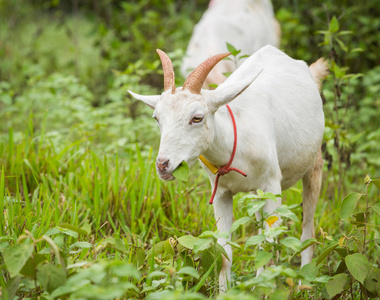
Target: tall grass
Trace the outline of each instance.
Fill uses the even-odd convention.
[[[125,98],[125,91],[130,88],[142,94],[158,93],[162,85],[158,58],[151,55],[157,47],[166,46],[177,69],[194,22],[193,9],[200,1],[206,8],[208,0],[182,3],[169,0],[160,4],[156,1],[123,3],[121,7],[98,4],[108,10],[105,14],[100,10],[89,19],[84,12],[74,15],[52,8],[41,13],[36,11],[34,4],[19,6],[9,0],[0,5],[0,12],[6,21],[0,24],[0,31],[7,36],[0,73],[0,240],[1,294],[2,298],[85,299],[134,298],[169,299],[203,298],[215,296],[222,249],[217,248],[213,207],[208,204],[210,184],[198,164],[191,168],[190,182],[163,182],[157,177],[154,163],[158,141],[158,130],[147,116],[152,112]],[[326,108],[331,111],[341,110],[342,123],[352,123],[350,131],[343,134],[344,149],[351,157],[351,167],[342,178],[333,166],[340,158],[335,152],[334,131],[341,129],[330,122],[326,123],[325,138],[327,142],[323,185],[315,219],[316,241],[315,262],[304,270],[299,271],[300,257],[298,253],[300,245],[302,210],[302,182],[283,193],[283,201],[297,217],[292,219],[285,218],[277,243],[246,246],[247,241],[258,232],[260,225],[253,217],[247,217],[247,203],[237,201],[242,195],[236,195],[234,201],[234,219],[244,223],[232,233],[233,256],[232,289],[226,297],[243,299],[334,298],[331,288],[351,276],[340,296],[356,298],[377,297],[370,286],[379,266],[379,190],[367,186],[364,195],[362,180],[367,173],[376,178],[380,162],[376,154],[379,149],[378,110],[377,94],[380,89],[378,70],[374,68],[365,75],[362,88],[359,76],[338,86],[341,100],[347,102],[347,110],[340,100],[334,109],[332,102],[334,87],[330,79],[325,86]],[[326,55],[316,44],[320,42],[317,36],[310,37],[315,31],[325,27],[335,31],[337,26],[322,24],[320,19],[327,9],[299,2],[296,14],[282,6],[277,15],[283,26],[283,46],[292,57],[306,60]],[[363,285],[344,266],[345,254],[366,254],[370,260],[367,286],[372,294],[363,295]],[[339,17],[341,31],[347,23],[368,33],[366,37],[374,48],[378,32],[375,14],[364,16],[356,24],[349,18]],[[340,51],[341,68],[334,68],[335,76],[349,72],[345,57],[351,61],[360,54],[360,61],[371,63],[365,68],[353,71],[364,72],[379,60],[376,51],[367,56],[357,48],[354,52]],[[368,201],[359,201],[350,219],[340,220],[342,191],[335,186],[338,181],[342,182],[344,192],[354,192]],[[265,255],[262,248],[275,259],[275,264],[260,277],[255,277],[257,266]],[[308,29],[302,24],[301,11],[311,13],[319,21]],[[358,41],[353,32],[343,31],[339,47],[350,41]],[[124,25],[126,16],[138,39],[132,40]],[[341,14],[341,6],[330,2],[329,9]],[[51,11],[66,15],[61,19],[52,20]],[[151,37],[151,28],[163,30]],[[362,9],[361,5],[353,5],[348,11]],[[159,13],[149,6],[148,2],[158,6]],[[170,26],[162,27],[162,15]],[[58,48],[50,49],[52,37]],[[349,167],[349,156],[344,156],[345,166]],[[368,1],[374,9],[379,6],[373,1]],[[298,288],[298,279],[307,284]],[[199,9],[194,13],[200,18]]]
[[[164,184],[157,177],[154,164],[155,156],[152,150],[143,155],[136,144],[136,150],[123,153],[123,158],[119,159],[119,154],[100,154],[84,140],[59,146],[64,150],[58,151],[44,134],[36,136],[28,131],[20,143],[13,143],[13,130],[9,129],[8,144],[1,143],[2,155],[6,160],[2,164],[2,186],[5,196],[4,200],[6,227],[2,227],[2,235],[10,235],[17,238],[25,228],[38,237],[45,233],[51,226],[66,223],[79,227],[88,221],[96,231],[96,235],[105,236],[115,233],[130,234],[146,238],[154,236],[164,238],[174,234],[178,235],[189,230],[195,234],[213,225],[207,221],[212,213],[205,197],[208,186],[204,176],[198,175],[190,185],[186,186],[179,182]]]

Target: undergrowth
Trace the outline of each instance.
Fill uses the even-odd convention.
[[[158,94],[162,86],[160,64],[154,48],[167,49],[177,70],[193,26],[207,5],[206,1],[177,2],[171,1],[98,1],[68,2],[39,0],[22,6],[8,0],[0,2],[0,32],[3,37],[0,44],[0,219],[0,292],[3,299],[200,299],[207,298],[230,299],[378,299],[380,290],[380,248],[379,165],[379,95],[380,88],[378,44],[377,1],[367,1],[365,5],[342,1],[314,6],[297,1],[297,8],[274,1],[280,23],[283,31],[282,46],[290,56],[312,62],[321,56],[330,57],[331,74],[327,79],[322,92],[326,119],[324,142],[324,180],[315,218],[316,238],[300,243],[302,212],[302,183],[282,193],[283,204],[277,212],[284,220],[280,227],[268,229],[257,235],[259,229],[266,226],[254,217],[267,197],[276,199],[273,194],[237,195],[234,200],[234,222],[231,242],[234,260],[230,288],[226,294],[219,294],[217,278],[224,250],[215,241],[224,234],[217,232],[212,207],[208,203],[210,188],[206,176],[196,167],[192,168],[189,183],[178,182],[164,183],[156,175],[154,162],[159,141],[157,127],[149,118],[150,110],[126,97],[126,90],[130,89],[142,94]],[[300,269],[300,251],[310,245],[316,247],[313,262]],[[260,276],[255,275],[257,268],[270,264]],[[273,217],[265,215],[262,221],[270,223]],[[359,15],[354,23],[348,15]],[[339,13],[346,4],[345,15]],[[273,243],[266,241],[268,236],[274,239]],[[177,85],[183,81],[178,75]]]

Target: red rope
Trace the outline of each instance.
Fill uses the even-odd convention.
[[[234,171],[246,177],[247,177],[247,174],[240,170],[235,168],[230,167],[233,161],[236,152],[237,142],[237,128],[235,119],[232,111],[228,104],[226,106],[230,114],[232,120],[234,133],[234,142],[231,157],[227,165],[223,166],[218,169],[215,181],[215,183],[213,191],[209,204],[213,204],[213,201],[217,190],[219,179],[219,177],[229,173],[230,171]]]

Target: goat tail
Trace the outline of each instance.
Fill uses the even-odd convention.
[[[328,63],[324,58],[319,58],[318,60],[309,66],[309,67],[312,77],[317,85],[319,90],[321,90],[322,80],[329,74],[329,70]]]

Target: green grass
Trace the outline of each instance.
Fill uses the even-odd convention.
[[[320,6],[297,2],[297,11],[293,11],[295,4],[274,3],[283,32],[282,46],[291,57],[311,61],[321,56],[332,57],[339,68],[333,69],[324,86],[326,125],[325,135],[323,183],[315,217],[316,239],[308,242],[315,244],[314,262],[300,271],[300,258],[302,223],[302,183],[298,182],[293,188],[283,192],[283,208],[289,215],[283,218],[283,228],[263,231],[276,236],[276,243],[263,242],[260,249],[257,244],[246,247],[263,224],[247,213],[252,201],[238,202],[244,193],[234,197],[234,219],[239,226],[232,233],[233,263],[231,288],[226,296],[218,295],[218,278],[223,250],[215,243],[218,236],[212,206],[208,204],[211,191],[210,183],[198,164],[191,168],[189,182],[163,182],[157,176],[154,163],[159,143],[159,129],[150,118],[151,110],[126,97],[127,88],[142,94],[158,94],[162,88],[162,71],[154,49],[161,48],[169,53],[177,71],[194,24],[209,1],[176,2],[169,0],[160,3],[150,0],[127,3],[115,1],[112,5],[99,2],[100,11],[94,12],[83,1],[77,14],[69,13],[63,6],[46,8],[37,2],[18,6],[9,0],[0,4],[0,32],[4,42],[0,47],[0,210],[0,296],[5,299],[202,299],[321,299],[339,297],[343,299],[378,299],[380,255],[380,217],[378,181],[362,181],[368,173],[374,179],[380,176],[378,115],[380,83],[377,48],[378,24],[375,1],[365,2],[375,10],[371,15],[364,5],[349,5],[346,12],[364,16],[354,21],[344,16],[338,17],[340,27],[338,32],[324,21],[327,15],[341,15],[341,2]],[[352,191],[363,194],[356,206],[348,203],[349,219],[341,219],[342,199]],[[257,265],[268,263],[271,257],[275,263],[256,279]],[[318,48],[324,37],[313,33],[328,28],[331,40]],[[361,260],[361,269],[349,262]],[[182,84],[182,78],[177,75],[177,86]],[[364,74],[363,79],[350,71]],[[341,42],[331,43],[337,36]]]
[[[122,159],[118,154],[97,154],[84,140],[69,144],[60,151],[56,150],[46,137],[40,135],[38,139],[27,135],[21,144],[16,145],[12,143],[13,135],[10,129],[7,151],[3,153],[9,163],[3,165],[6,200],[5,204],[16,203],[6,208],[11,220],[22,210],[22,214],[14,227],[10,224],[9,230],[19,235],[16,224],[24,224],[25,229],[32,230],[33,224],[40,223],[38,230],[32,233],[39,236],[49,228],[51,222],[58,224],[64,222],[78,227],[90,217],[93,228],[102,228],[98,234],[106,234],[110,232],[151,236],[152,232],[164,232],[164,238],[171,234],[180,234],[179,228],[192,228],[195,233],[206,227],[205,220],[208,216],[204,214],[208,207],[205,195],[208,186],[204,181],[205,176],[197,176],[191,184],[198,188],[187,187],[179,182],[163,185],[156,175],[154,163],[155,157],[151,150],[143,156],[136,144],[136,151],[125,152]],[[196,228],[188,213],[202,208]],[[46,214],[46,210],[51,210],[51,214]],[[204,199],[204,205],[199,205]]]
[[[212,207],[208,203],[210,188],[208,181],[198,166],[192,168],[189,184],[178,181],[166,183],[159,180],[154,167],[155,154],[152,150],[142,153],[137,144],[134,151],[110,153],[102,153],[83,140],[59,146],[59,151],[44,134],[35,136],[30,121],[29,129],[18,143],[14,142],[13,129],[9,130],[7,143],[0,144],[2,160],[0,187],[0,203],[3,214],[0,224],[1,235],[0,248],[5,251],[13,246],[33,243],[36,255],[57,271],[66,268],[67,279],[85,276],[93,284],[85,287],[90,290],[85,297],[95,297],[90,288],[101,288],[105,294],[109,293],[109,283],[95,281],[93,273],[86,274],[87,267],[99,269],[99,277],[110,273],[120,285],[119,296],[144,297],[151,293],[152,297],[173,288],[184,297],[182,288],[191,290],[195,288],[205,295],[214,295],[216,282],[211,261],[219,259],[220,251],[209,248],[196,252],[194,248],[184,248],[178,238],[190,235],[196,237],[202,233],[216,228]],[[243,283],[254,279],[256,247],[244,249],[245,242],[256,233],[258,225],[253,219],[233,232],[232,241],[240,247],[234,248],[233,280],[241,294],[245,290]],[[323,185],[315,219],[317,240],[324,242],[319,228],[338,241],[344,231],[347,235],[354,233],[355,227],[339,220],[340,203],[329,199],[327,185]],[[47,298],[51,291],[43,283],[41,288],[34,286],[31,276],[22,268],[18,295],[29,296],[40,294]],[[283,193],[283,201],[302,220],[302,185],[300,181],[296,186]],[[300,257],[287,248],[267,244],[267,251],[281,250],[278,265],[298,272]],[[302,223],[285,218],[284,224],[288,227],[281,233],[282,239],[290,236],[300,240]],[[123,277],[113,269],[119,260],[121,268],[128,268],[129,264],[139,270],[138,281]],[[246,217],[246,203],[238,203],[239,195],[234,200],[234,220]],[[284,283],[285,268],[274,277],[276,284],[286,294],[292,290]],[[372,219],[369,235],[371,239],[379,237],[379,219]],[[75,299],[85,292],[80,287],[71,291],[66,285],[56,284]],[[185,267],[191,267],[199,277],[195,278],[175,274]],[[0,280],[4,289],[9,290],[9,278],[8,274]],[[273,293],[271,286],[259,285],[261,293]],[[59,254],[52,255],[53,247],[45,240],[51,236],[51,243],[58,247]],[[161,277],[161,283],[156,286],[150,275]],[[321,293],[321,287],[314,283],[315,294]],[[320,256],[323,246],[316,247],[316,257]],[[375,255],[378,249],[370,247],[367,252]],[[133,283],[134,289],[125,289],[125,283]],[[336,257],[327,264],[334,268]],[[302,296],[305,292],[297,291],[295,295]],[[203,235],[203,239],[195,238],[198,242],[208,238]],[[65,266],[60,261],[58,255],[62,256]],[[294,282],[301,275],[294,275]],[[4,272],[9,267],[3,264]],[[371,195],[378,198],[378,192]]]

